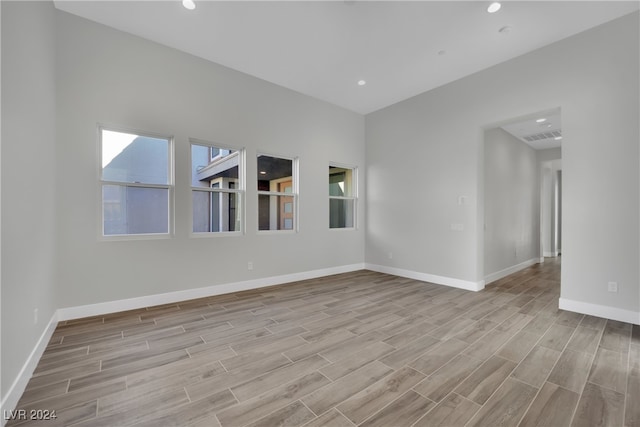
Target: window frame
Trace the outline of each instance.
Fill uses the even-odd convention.
[[[332,167],[351,170],[352,177],[351,178],[351,192],[352,196],[332,196],[330,193],[330,189],[328,189],[328,230],[334,230],[349,231],[358,229],[358,220],[357,222],[358,214],[358,167],[335,162],[329,162],[328,171]],[[331,227],[331,209],[330,211],[331,200],[349,200],[353,201],[352,226],[350,227]],[[327,178],[329,178],[331,174],[327,174]]]
[[[193,166],[193,153],[192,146],[196,145],[209,148],[209,152],[208,157],[212,164],[223,159],[234,157],[238,156],[238,178],[236,182],[236,188],[216,188],[212,187],[212,183],[207,187],[193,187],[191,177],[189,179],[190,199],[191,201],[189,209],[189,236],[192,238],[208,238],[242,236],[246,233],[246,211],[245,207],[246,181],[246,149],[234,147],[230,145],[194,138],[189,138],[189,173],[191,173]],[[193,195],[195,191],[212,194],[235,194],[240,212],[238,216],[240,219],[239,230],[233,231],[193,231],[194,223],[193,215],[194,199]],[[211,153],[211,147],[235,152],[224,157],[217,156],[212,158]]]
[[[144,131],[134,128],[98,123],[97,128],[97,168],[98,220],[98,241],[140,240],[169,239],[175,237],[175,159],[175,137],[155,132]],[[103,131],[131,134],[140,137],[146,137],[167,140],[167,184],[149,184],[137,182],[128,182],[104,180],[102,163],[103,153]],[[105,222],[103,192],[104,187],[109,185],[130,188],[166,189],[168,194],[167,213],[167,233],[113,234],[104,234]]]
[[[256,155],[256,203],[256,214],[257,234],[261,235],[274,234],[294,234],[299,232],[299,158],[265,152],[259,150]],[[292,161],[292,193],[272,191],[257,190],[258,179],[260,175],[257,159],[262,156],[265,156]],[[276,229],[260,230],[260,211],[259,200],[261,195],[265,196],[276,196],[293,197],[293,229]],[[282,177],[271,181],[282,180]]]

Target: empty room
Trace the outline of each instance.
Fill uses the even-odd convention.
[[[2,426],[631,426],[640,426],[640,13],[638,1],[4,1],[0,1],[1,83],[0,197],[0,394]]]

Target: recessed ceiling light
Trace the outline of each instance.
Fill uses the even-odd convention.
[[[510,32],[514,28],[510,25],[506,25],[498,30],[498,32],[502,34],[506,34]]]
[[[538,123],[542,123],[546,121],[548,119],[544,118],[539,118],[541,119],[537,119],[536,122]]]
[[[195,2],[192,0],[182,0],[182,4],[186,9],[190,10],[194,10],[196,7]]]
[[[266,175],[268,173],[265,171],[260,171],[261,176],[262,175]]]
[[[562,140],[562,136],[557,136],[559,137],[555,137],[554,140],[558,141],[556,140]]]
[[[366,85],[366,81],[364,80],[360,80],[356,83],[360,86],[362,86]]]
[[[552,124],[547,124],[547,128],[551,128],[552,126]]]
[[[500,10],[501,6],[502,5],[498,2],[492,2],[487,9],[487,12],[490,13],[494,13]]]

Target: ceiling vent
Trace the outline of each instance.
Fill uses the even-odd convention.
[[[560,130],[556,130],[558,131],[553,131],[534,134],[528,136],[524,136],[523,139],[528,142],[532,142],[537,141],[554,138],[563,136],[562,135]]]

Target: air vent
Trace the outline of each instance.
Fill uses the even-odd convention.
[[[556,130],[558,131],[555,131],[539,133],[527,136],[524,136],[523,139],[528,142],[532,142],[559,137],[562,137],[561,130]]]

